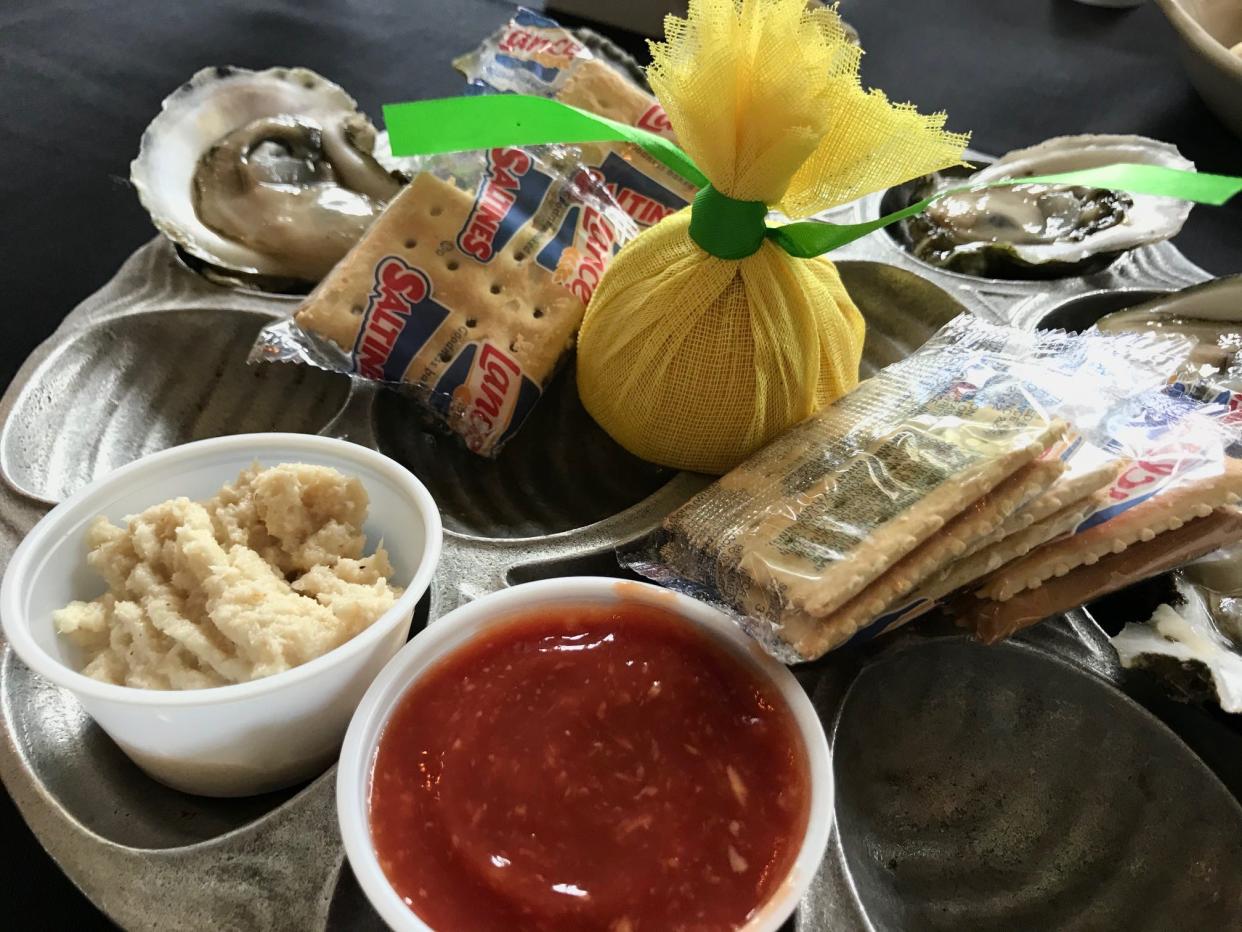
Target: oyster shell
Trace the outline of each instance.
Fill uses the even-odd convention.
[[[1202,283],[1102,317],[1096,324],[1097,329],[1110,332],[1141,331],[1153,330],[1183,334],[1194,339],[1196,344],[1180,376],[1204,379],[1228,388],[1242,389],[1242,297],[1242,275],[1233,275]]]
[[[1088,273],[1104,267],[1126,250],[1172,237],[1181,229],[1192,205],[1172,199],[1073,186],[1030,184],[953,193],[941,198],[921,214],[903,222],[902,236],[913,255],[936,266],[983,277],[1036,279]],[[1153,164],[1191,170],[1195,167],[1172,145],[1138,136],[1082,135],[1055,138],[1035,146],[1014,151],[965,179],[933,177],[922,181],[910,202],[947,188],[1096,167],[1115,162]]]
[[[143,136],[138,157],[131,163],[131,180],[157,228],[190,255],[224,271],[223,278],[317,281],[344,255],[399,188],[399,182],[371,156],[377,133],[342,88],[304,68],[274,68],[257,72],[235,68],[204,68],[168,97]]]
[[[1160,604],[1147,622],[1127,624],[1112,641],[1124,668],[1147,670],[1160,677],[1181,699],[1198,702],[1213,702],[1227,712],[1242,713],[1242,601],[1242,564],[1237,551],[1223,555],[1215,555],[1198,564],[1192,564],[1174,576],[1179,605]],[[1221,592],[1195,582],[1197,567],[1211,565],[1207,578],[1236,587],[1233,593]]]

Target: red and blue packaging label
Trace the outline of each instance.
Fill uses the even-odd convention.
[[[493,456],[519,428],[540,396],[554,358],[544,351],[539,373],[527,372],[503,319],[510,313],[526,314],[546,301],[561,306],[545,337],[555,345],[565,347],[613,256],[638,230],[612,197],[599,170],[549,158],[542,151],[505,146],[450,161],[449,179],[436,175],[417,178],[359,246],[368,249],[366,299],[358,302],[359,326],[347,351],[352,372],[367,379],[413,385],[430,409],[475,452]],[[471,267],[514,290],[514,301],[499,300],[482,316],[473,287],[487,288],[488,278],[465,280],[453,276],[470,276]],[[417,228],[419,212],[436,204],[459,217],[435,233]],[[425,240],[417,259],[401,249]],[[350,296],[343,294],[333,300],[346,303]],[[481,272],[499,262],[495,272]],[[517,292],[529,285],[525,298]]]
[[[423,270],[410,266],[400,256],[388,255],[376,266],[374,287],[370,294],[352,353],[356,373],[368,379],[396,382],[401,381],[415,354],[426,344],[449,315],[449,311],[433,299],[431,282]]]
[[[431,405],[455,426],[473,452],[486,452],[507,442],[525,420],[541,395],[541,388],[524,374],[518,362],[492,343],[466,343],[438,380],[430,397]]]
[[[519,8],[510,21],[472,53],[454,62],[468,76],[467,94],[514,93],[557,98],[576,68],[596,59],[592,52],[555,21],[525,8]],[[581,147],[585,165],[598,169],[619,204],[642,229],[687,206],[694,192],[692,186],[636,147],[626,144],[601,144]],[[634,125],[671,139],[673,134],[667,114],[653,97],[649,105],[627,117]]]
[[[514,16],[503,30],[496,44],[495,65],[502,69],[513,69],[525,72],[544,85],[555,85],[562,71],[580,58],[592,56],[588,49],[555,21],[520,6]]]
[[[458,248],[482,263],[487,263],[511,241],[513,237],[541,208],[554,178],[536,168],[531,153],[519,148],[497,148],[486,151],[487,168],[476,193],[474,206],[457,239]]]
[[[521,425],[541,395],[541,387],[525,375],[517,359],[489,342],[465,342],[429,391],[429,404],[462,436],[471,451],[486,454],[499,449]],[[357,374],[372,380],[400,382],[414,357],[430,340],[451,313],[433,295],[431,280],[423,270],[409,265],[401,256],[388,255],[375,267],[375,287],[370,293],[352,355]]]

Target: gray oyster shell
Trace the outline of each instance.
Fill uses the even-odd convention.
[[[1192,205],[1175,199],[1056,185],[1036,184],[953,193],[941,198],[920,215],[902,222],[907,247],[917,257],[939,267],[983,277],[1034,279],[1086,274],[1106,266],[1127,250],[1169,238],[1181,229]],[[1055,138],[1035,146],[1013,151],[965,179],[936,178],[925,180],[911,200],[942,190],[1012,178],[1031,177],[1124,162],[1159,165],[1188,170],[1195,168],[1174,146],[1144,137],[1115,135],[1082,135]]]
[[[376,131],[343,88],[305,68],[275,68],[259,71],[228,67],[203,68],[167,98],[142,137],[139,154],[131,164],[131,180],[154,225],[191,259],[190,264],[214,279],[228,284],[254,284],[263,289],[271,284],[314,279],[298,256],[260,248],[246,241],[251,224],[261,241],[265,221],[275,230],[283,222],[304,235],[310,214],[305,211],[297,217],[266,217],[264,200],[258,197],[250,213],[245,213],[245,192],[229,191],[231,216],[242,218],[240,235],[230,236],[205,222],[197,205],[203,193],[199,167],[229,139],[251,127],[280,123],[299,127],[316,146],[306,162],[317,184],[332,170],[314,171],[332,161],[330,143],[335,141],[337,153],[349,153],[335,183],[339,195],[368,203],[372,212],[382,207],[384,196],[375,194],[387,183],[392,193],[398,185],[370,156]],[[298,158],[263,159],[256,156],[250,165],[237,162],[237,173],[285,172]],[[310,188],[299,188],[300,181],[281,176],[253,186],[271,203],[281,187],[304,195]],[[303,195],[301,204],[314,200]]]
[[[1205,558],[1175,574],[1175,584],[1181,605],[1160,604],[1146,622],[1128,624],[1111,640],[1124,668],[1148,670],[1161,679],[1181,699],[1215,704],[1226,712],[1242,714],[1242,549]]]
[[[1187,364],[1178,375],[1183,381],[1204,380],[1212,384],[1237,391],[1242,388],[1242,274],[1219,278],[1184,289],[1102,317],[1096,324],[1097,329],[1108,332],[1154,331],[1183,334],[1195,340],[1196,345]]]

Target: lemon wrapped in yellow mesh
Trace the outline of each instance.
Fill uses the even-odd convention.
[[[858,80],[859,49],[847,41],[839,16],[831,9],[807,10],[803,0],[691,0],[687,18],[667,17],[665,42],[652,44],[651,86],[664,107],[681,146],[710,181],[711,204],[687,208],[644,232],[614,259],[588,306],[579,339],[578,387],[587,410],[622,446],[653,462],[708,473],[725,472],[784,429],[855,387],[865,327],[831,260],[793,258],[767,238],[743,258],[721,258],[700,246],[721,237],[691,234],[692,212],[699,211],[698,222],[731,225],[734,207],[772,208],[795,220],[959,161],[967,137],[944,131],[945,115],[920,115],[909,105],[893,105],[878,91],[863,92]],[[736,230],[711,231],[729,239]]]

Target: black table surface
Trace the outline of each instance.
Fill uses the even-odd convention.
[[[106,282],[122,261],[154,232],[126,179],[141,133],[165,95],[200,67],[222,63],[243,66],[306,65],[341,83],[374,116],[383,102],[458,93],[462,86],[449,61],[506,19],[512,5],[495,0],[217,0],[211,3],[171,3],[166,0],[5,0],[0,7],[0,195],[4,252],[0,264],[4,310],[0,317],[0,384],[7,384],[30,351],[51,333],[71,307]],[[973,130],[973,148],[995,154],[1061,134],[1092,132],[1140,133],[1173,142],[1203,170],[1242,175],[1242,145],[1209,113],[1187,82],[1177,59],[1178,38],[1151,1],[1130,11],[1094,8],[1069,0],[934,0],[842,0],[841,11],[860,31],[864,48],[863,83],[884,88],[893,99],[912,100],[923,110],[947,110],[951,128]],[[0,802],[0,850],[7,865],[0,914],[38,919],[36,928],[90,928],[108,925],[43,852],[6,795]],[[1221,208],[1197,207],[1176,243],[1190,259],[1216,275],[1242,271],[1242,203]],[[622,43],[642,56],[642,40],[611,30]]]

